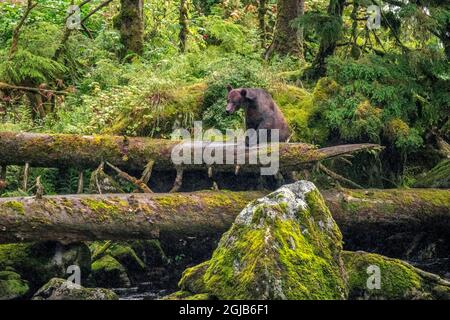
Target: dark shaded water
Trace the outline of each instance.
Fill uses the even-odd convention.
[[[155,300],[174,292],[174,290],[160,289],[155,289],[151,282],[145,282],[144,283],[140,283],[136,286],[131,287],[127,288],[113,288],[112,290],[118,295],[120,300]]]

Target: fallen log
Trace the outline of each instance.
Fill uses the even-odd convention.
[[[23,165],[27,163],[34,167],[72,167],[81,169],[98,167],[100,163],[106,161],[128,172],[142,172],[149,162],[154,162],[153,171],[159,171],[177,170],[177,166],[173,162],[171,157],[173,148],[181,146],[179,141],[138,137],[134,138],[115,136],[87,136],[56,134],[21,133],[5,132],[0,132],[0,165]],[[381,148],[375,144],[359,144],[343,145],[318,149],[313,145],[302,143],[280,143],[279,148],[279,167],[284,172],[294,171],[320,160],[360,151]],[[196,142],[188,145],[191,155],[210,153],[220,149],[224,153],[231,144],[212,142]],[[229,164],[212,165],[215,172],[235,172],[239,150],[233,146],[234,162]],[[202,160],[198,163],[188,164],[182,164],[183,170],[207,170],[210,166]],[[247,160],[253,155],[263,151],[271,152],[270,147],[265,147],[246,148],[244,154]],[[259,163],[250,165],[248,160],[245,164],[241,164],[239,171],[258,172],[263,165]]]
[[[27,241],[59,240],[63,242],[103,240],[152,239],[156,238],[173,239],[192,237],[212,236],[217,238],[230,227],[236,216],[250,201],[262,197],[265,193],[261,191],[250,192],[205,191],[201,192],[160,194],[124,194],[45,196],[40,199],[30,197],[8,198],[0,198],[0,243],[9,243]],[[346,242],[347,236],[373,238],[380,242],[398,232],[413,232],[417,230],[444,235],[450,238],[450,190],[419,189],[403,190],[345,190],[323,192],[325,200],[342,231]]]

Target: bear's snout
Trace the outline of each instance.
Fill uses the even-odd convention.
[[[226,108],[226,113],[229,114],[233,113],[235,110],[235,106],[232,104],[228,104]]]

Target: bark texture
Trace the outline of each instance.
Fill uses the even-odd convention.
[[[258,191],[252,192],[205,191],[201,192],[162,194],[125,194],[91,195],[45,196],[41,200],[30,197],[20,198],[0,198],[0,243],[53,240],[68,242],[96,240],[118,240],[163,238],[167,240],[190,236],[209,236],[218,237],[229,228],[238,214],[250,201],[263,197],[266,192]],[[450,190],[429,189],[389,190],[351,190],[346,189],[339,191],[323,191],[324,200],[343,233],[346,244],[351,246],[359,245],[363,248],[374,247],[373,243],[388,243],[394,235],[409,233],[415,234],[424,233],[435,234],[450,240]]]
[[[130,52],[132,53],[141,54],[143,50],[144,38],[144,27],[143,4],[143,0],[121,0],[121,7],[119,15],[115,18],[115,27],[119,30],[121,37],[121,41],[124,46],[124,55]]]
[[[142,171],[148,163],[153,161],[153,171],[168,171],[177,169],[171,159],[172,149],[181,143],[178,141],[164,140],[145,138],[132,138],[116,136],[87,136],[51,134],[0,132],[0,165],[23,165],[28,162],[31,167],[54,167],[97,168],[101,162],[106,161],[126,171]],[[310,144],[298,143],[281,143],[279,150],[279,164],[281,171],[287,172],[300,169],[310,164],[320,160],[341,155],[380,147],[375,144],[360,144],[344,145],[319,149]],[[203,154],[225,149],[224,143],[218,147],[217,143],[198,142],[187,145],[193,160],[195,153]],[[245,164],[240,165],[240,172],[260,172],[261,164],[250,164],[248,160]],[[215,172],[235,172],[236,164],[211,165]],[[203,162],[196,164],[182,164],[183,170],[206,170],[209,166]],[[271,151],[264,147],[249,149],[245,151],[246,158],[262,150]]]
[[[292,25],[293,21],[304,14],[304,0],[279,0],[277,7],[278,12],[273,42],[268,51],[266,56],[269,57],[276,53],[283,55],[293,54],[302,57],[303,55],[303,33],[301,29],[297,28]]]

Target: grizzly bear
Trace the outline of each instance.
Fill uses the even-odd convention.
[[[267,91],[257,88],[241,88],[233,89],[229,84],[226,89],[228,90],[226,111],[229,115],[242,107],[245,111],[245,117],[246,129],[253,129],[257,130],[264,129],[268,129],[268,142],[271,141],[270,129],[279,129],[279,142],[286,142],[290,136],[290,131],[287,123],[281,111]]]

